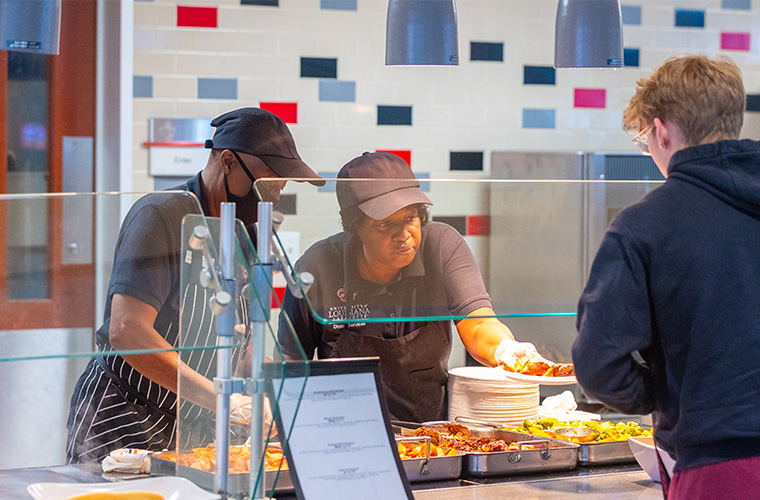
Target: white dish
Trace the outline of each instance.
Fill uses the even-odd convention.
[[[499,387],[497,388],[511,387],[518,390],[525,389],[521,384],[515,384],[505,376],[506,370],[499,367],[472,366],[454,368],[449,370],[449,376],[467,383],[468,382],[476,383],[480,386],[487,387]]]
[[[652,437],[629,437],[628,442],[629,446],[635,458],[639,464],[647,473],[654,482],[661,482],[657,457],[653,439]],[[663,450],[659,450],[662,461],[669,474],[672,478],[675,462],[669,454]]]
[[[510,372],[506,370],[503,370],[506,377],[513,381],[528,384],[551,385],[568,385],[577,383],[577,380],[575,376],[556,377],[548,376],[543,376],[527,375],[515,372]]]
[[[147,491],[158,493],[168,500],[216,500],[221,499],[219,495],[205,491],[187,479],[178,477],[157,477],[112,483],[35,483],[28,486],[26,491],[36,500],[66,500],[72,496],[89,493],[104,492]]]
[[[511,425],[520,425],[527,419],[536,418],[539,401],[539,385],[513,381],[507,378],[504,369],[481,366],[477,367],[460,367],[449,370],[448,390],[449,394],[448,416],[450,420],[456,417],[465,417],[478,420],[503,423]]]

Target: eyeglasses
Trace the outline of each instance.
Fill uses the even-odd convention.
[[[639,132],[632,140],[632,141],[640,153],[644,155],[651,156],[648,146],[647,138],[653,127],[653,125],[651,125],[640,131]]]

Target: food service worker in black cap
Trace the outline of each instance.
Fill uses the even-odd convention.
[[[187,421],[209,423],[193,430],[195,444],[213,441],[213,414],[215,395],[211,379],[215,374],[214,355],[205,351],[194,354],[187,363],[179,361],[177,352],[166,351],[152,354],[100,356],[92,359],[77,382],[71,401],[66,454],[68,463],[100,461],[113,450],[123,448],[157,450],[174,449],[178,409]],[[192,265],[188,255],[181,255],[181,226],[184,215],[199,212],[194,197],[175,192],[152,193],[139,199],[131,208],[122,224],[116,246],[103,323],[96,333],[97,350],[102,352],[143,349],[171,349],[179,344],[180,303],[186,304],[183,310],[183,345],[215,345],[215,333],[211,314],[197,314],[206,309],[210,295],[209,290],[190,284],[181,290],[180,279],[182,266]],[[325,182],[302,161],[286,124],[274,114],[258,108],[242,108],[221,115],[210,123],[217,131],[204,145],[211,150],[205,169],[176,189],[195,194],[205,216],[219,217],[221,202],[236,202],[236,216],[248,225],[256,221],[257,197],[253,184],[256,179],[272,177],[300,178],[319,185]],[[245,414],[251,399],[235,393],[231,399],[232,413]],[[177,398],[178,364],[183,387],[183,400],[179,410]],[[283,181],[267,195],[268,201],[278,200]],[[244,354],[237,351],[233,354],[233,361],[239,364]]]
[[[313,244],[296,263],[296,270],[314,274],[314,282],[308,297],[319,315],[329,320],[356,320],[350,323],[322,324],[314,319],[305,300],[296,298],[286,290],[283,307],[308,357],[329,358],[378,356],[385,394],[391,418],[418,422],[446,419],[447,365],[452,343],[451,321],[364,322],[370,318],[462,316],[455,326],[469,353],[482,364],[496,366],[536,352],[533,344],[517,342],[508,327],[496,319],[480,273],[473,256],[461,235],[449,225],[429,221],[428,208],[433,203],[421,190],[408,164],[391,153],[366,153],[347,163],[339,172],[336,189],[344,231]],[[292,339],[286,317],[281,313],[278,336],[286,358],[298,360],[300,350]]]

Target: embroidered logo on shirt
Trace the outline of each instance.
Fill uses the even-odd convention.
[[[327,314],[327,320],[344,320],[348,319],[357,320],[370,318],[370,310],[368,304],[353,304],[349,307],[344,305],[329,307]]]
[[[346,302],[346,293],[344,289],[345,288],[339,288],[337,291],[337,295],[342,302]],[[358,293],[357,291],[353,292],[352,300],[355,300]]]

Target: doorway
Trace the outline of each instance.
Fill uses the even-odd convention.
[[[66,191],[66,178],[79,179],[77,191],[94,192],[93,149],[95,132],[96,0],[63,0],[61,14],[60,53],[56,55],[0,51],[0,195],[12,195],[0,202],[0,331],[30,329],[91,327],[94,319],[94,270],[92,254],[93,204],[80,215],[90,220],[72,220],[61,197],[24,196],[31,193],[58,193]],[[90,241],[79,244],[67,240],[72,227],[85,228],[84,238]],[[66,257],[75,251],[79,258]]]

